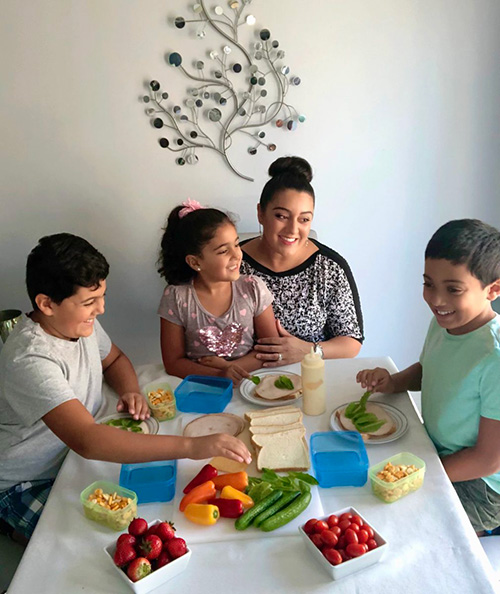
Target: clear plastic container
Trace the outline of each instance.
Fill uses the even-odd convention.
[[[339,486],[363,486],[367,480],[369,462],[365,446],[361,435],[354,431],[329,431],[313,433],[310,439],[310,448],[314,472],[321,488],[327,488]]]
[[[232,381],[228,378],[194,375],[188,375],[175,390],[175,394],[178,410],[183,412],[198,413],[222,413],[231,399],[233,390]]]
[[[402,452],[383,461],[369,468],[369,476],[373,492],[378,498],[387,503],[392,503],[414,491],[418,490],[422,485],[424,481],[425,467],[425,462],[413,454],[406,452]],[[394,466],[404,465],[402,466],[415,466],[418,470],[413,472],[402,478],[393,482],[389,482],[377,476],[378,473],[384,470],[385,466],[390,463]]]
[[[137,495],[139,504],[154,502],[167,502],[173,499],[175,494],[176,474],[177,460],[167,460],[147,463],[127,464],[122,465],[120,475],[120,485],[126,488],[133,490]]]
[[[130,523],[137,515],[137,496],[135,492],[108,481],[96,481],[83,490],[80,496],[85,516],[89,519],[100,523],[116,531],[120,531],[126,529]],[[110,509],[101,505],[96,501],[92,501],[88,498],[95,494],[98,489],[102,490],[103,494],[119,496],[130,500],[127,505],[122,508],[116,509]]]
[[[143,393],[148,403],[150,409],[154,417],[159,421],[169,420],[175,417],[176,413],[176,402],[173,390],[167,382],[152,382],[143,387]]]

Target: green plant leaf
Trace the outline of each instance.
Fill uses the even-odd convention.
[[[275,387],[279,389],[293,390],[294,388],[293,382],[291,381],[289,377],[282,375],[274,382]]]

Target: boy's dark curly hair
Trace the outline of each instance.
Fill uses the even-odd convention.
[[[158,262],[158,273],[165,278],[168,284],[176,285],[186,283],[197,274],[186,262],[186,255],[192,255],[199,256],[203,248],[214,236],[219,226],[229,223],[234,224],[226,214],[219,210],[211,208],[202,208],[191,212],[180,219],[178,214],[184,207],[180,205],[173,209],[169,216],[161,242],[161,247]]]
[[[75,294],[79,287],[98,287],[103,280],[107,278],[109,271],[109,265],[104,256],[87,241],[80,237],[67,233],[62,233],[53,235],[42,237],[27,258],[26,273],[26,284],[28,294],[34,309],[39,310],[35,300],[37,295],[42,294],[46,295],[58,305],[65,299]]]
[[[465,264],[470,272],[474,276],[482,283],[483,287],[490,284],[496,280],[500,279],[500,232],[495,228],[477,219],[461,219],[450,221],[442,226],[434,233],[425,250],[425,259],[445,259],[454,264]]]

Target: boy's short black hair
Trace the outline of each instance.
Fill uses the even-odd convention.
[[[80,237],[67,233],[61,233],[53,235],[42,237],[28,256],[26,270],[26,284],[28,294],[34,309],[38,309],[35,299],[37,295],[42,294],[46,295],[57,304],[76,293],[79,287],[97,287],[107,276],[109,272],[109,266],[104,256],[87,241]]]
[[[434,233],[425,250],[425,259],[445,259],[454,264],[465,264],[472,275],[476,277],[485,287],[500,278],[500,232],[495,228],[477,219],[461,219],[450,221],[442,226]]]

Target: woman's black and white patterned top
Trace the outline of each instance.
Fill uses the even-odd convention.
[[[358,291],[351,271],[346,261],[336,252],[315,240],[311,240],[319,249],[299,266],[285,272],[275,272],[263,266],[243,251],[241,273],[260,277],[264,281],[274,297],[273,307],[275,315],[285,329],[293,335],[308,342],[320,342],[339,336],[349,336],[363,342],[363,321]]]

